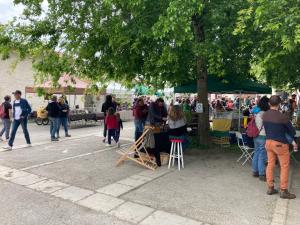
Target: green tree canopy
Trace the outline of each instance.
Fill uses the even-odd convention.
[[[281,87],[288,86],[292,88],[300,88],[300,17],[300,4],[299,0],[247,0],[248,7],[240,11],[240,15],[235,33],[243,36],[244,41],[243,44],[245,48],[251,46],[253,56],[251,59],[251,72],[256,75],[264,79],[270,84],[276,87]],[[252,45],[254,41],[255,46]]]
[[[40,76],[52,76],[56,81],[63,72],[87,77],[95,81],[117,80],[128,85],[142,84],[159,88],[163,87],[168,83],[174,84],[186,82],[192,80],[198,80],[199,100],[204,106],[205,113],[199,115],[200,131],[201,141],[206,144],[209,125],[208,120],[207,77],[208,73],[233,79],[249,75],[249,62],[252,56],[248,46],[243,46],[239,35],[233,35],[239,11],[247,7],[244,0],[135,0],[48,0],[47,11],[43,11],[42,0],[15,0],[14,3],[21,3],[25,5],[23,19],[16,20],[1,30],[0,51],[8,53],[10,49],[18,49],[24,55],[29,54],[33,57],[35,66]]]

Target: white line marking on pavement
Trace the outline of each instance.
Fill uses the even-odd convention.
[[[110,147],[108,148],[107,148],[99,150],[92,152],[85,153],[73,156],[68,157],[53,161],[43,163],[19,169],[19,170],[23,171],[32,169],[36,168],[53,164],[69,160],[73,159],[80,158],[91,155],[107,151],[113,149],[117,148],[115,147]],[[130,144],[123,144],[125,145],[121,145],[121,147],[124,147]]]
[[[81,135],[68,138],[58,140],[60,141],[58,142],[54,142],[57,143],[68,141],[74,140],[87,137],[93,136],[97,136],[99,134],[97,133],[91,133],[89,134]],[[54,144],[50,141],[42,141],[44,142],[39,142],[31,144],[32,147],[39,146],[47,144]],[[15,146],[14,145],[13,150],[17,150],[25,148],[30,148],[26,145],[17,145],[19,146]],[[1,152],[5,152],[8,150],[3,150],[5,149],[1,150],[0,151]]]

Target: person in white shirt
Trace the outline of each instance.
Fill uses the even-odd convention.
[[[9,139],[8,146],[4,147],[4,149],[8,150],[12,150],[13,145],[16,133],[20,125],[21,125],[26,141],[28,148],[29,146],[30,148],[31,144],[29,133],[27,128],[28,118],[28,117],[32,110],[27,100],[22,98],[21,97],[22,93],[18,90],[17,90],[13,93],[15,98],[15,99],[13,103],[13,119],[12,130],[11,135]]]

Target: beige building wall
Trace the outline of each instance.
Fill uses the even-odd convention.
[[[5,95],[11,95],[12,97],[12,92],[16,90],[22,90],[22,96],[26,98],[29,102],[33,109],[33,110],[37,110],[39,107],[47,105],[47,101],[45,101],[43,97],[40,97],[35,94],[30,93],[25,95],[25,87],[34,87],[34,73],[31,60],[27,59],[21,61],[16,64],[17,58],[15,54],[11,54],[10,58],[6,60],[0,59],[0,102],[2,102]],[[84,100],[83,96],[69,96],[68,98],[71,109],[76,105],[79,105],[82,109],[84,105]]]

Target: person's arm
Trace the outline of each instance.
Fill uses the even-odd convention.
[[[162,116],[156,112],[155,107],[153,106],[151,107],[150,108],[149,112],[150,112],[153,118],[162,120]]]
[[[32,111],[32,109],[30,105],[26,99],[25,98],[27,109],[28,116]]]
[[[120,120],[120,126],[122,130],[123,128],[123,122],[121,118]]]
[[[14,119],[13,118],[12,106],[10,104],[8,108],[9,115],[8,115],[10,120]]]
[[[256,127],[257,127],[259,131],[261,131],[263,127],[263,120],[261,114],[257,114],[255,117],[255,121]]]
[[[295,139],[296,133],[296,131],[291,122],[292,121],[288,121],[285,125],[287,130],[287,134],[294,139]]]

